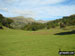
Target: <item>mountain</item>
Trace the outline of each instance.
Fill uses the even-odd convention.
[[[17,16],[19,17],[11,17],[10,19],[14,20],[14,22],[25,23],[26,24],[31,23],[35,21],[33,18],[26,18],[22,16]]]
[[[10,19],[14,20],[14,22],[18,22],[27,24],[30,23],[34,22],[39,23],[46,23],[48,21],[40,20],[33,20],[35,19],[28,17],[30,18],[26,18],[22,16],[18,16],[16,17],[11,17]]]
[[[45,23],[47,21],[39,20],[33,20],[35,19],[28,17],[30,18],[26,18],[22,16],[19,16],[15,17],[8,17],[14,21],[15,22],[11,24],[12,27],[16,29],[20,29],[24,27],[26,25],[30,23],[30,24],[34,22],[37,23]]]
[[[36,20],[37,23],[45,23],[49,21],[40,20]]]

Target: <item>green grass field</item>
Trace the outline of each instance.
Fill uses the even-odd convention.
[[[75,34],[65,35],[53,35],[56,33],[68,31],[69,30],[57,29],[44,30],[34,31],[28,31],[18,30],[4,29],[5,30],[0,30],[0,56],[59,56],[58,52],[59,50],[59,48],[63,50],[73,50],[74,47],[75,49]]]

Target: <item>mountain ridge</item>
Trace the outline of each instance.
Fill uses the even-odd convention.
[[[16,22],[22,22],[27,24],[30,23],[34,22],[39,23],[46,23],[48,21],[40,20],[36,20],[30,17],[18,16],[16,17],[8,17],[11,19],[15,21]]]

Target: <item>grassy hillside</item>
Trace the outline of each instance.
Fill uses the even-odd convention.
[[[29,31],[15,30],[10,29],[6,28],[4,30],[0,30],[0,56],[59,56],[58,53],[60,47],[62,50],[73,50],[74,47],[75,49],[75,34],[71,34],[67,35],[69,34],[61,35],[54,35],[57,33],[63,32],[67,32],[72,30],[75,29],[74,27],[66,27],[65,29],[67,30],[60,29],[58,28],[46,30],[47,29],[36,31]]]

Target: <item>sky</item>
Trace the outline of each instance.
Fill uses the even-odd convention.
[[[0,0],[0,14],[3,14],[3,16],[8,17],[14,17],[19,16],[30,17],[34,18],[36,20],[53,20],[61,18],[64,16],[68,16],[74,14],[75,14],[75,0]]]

